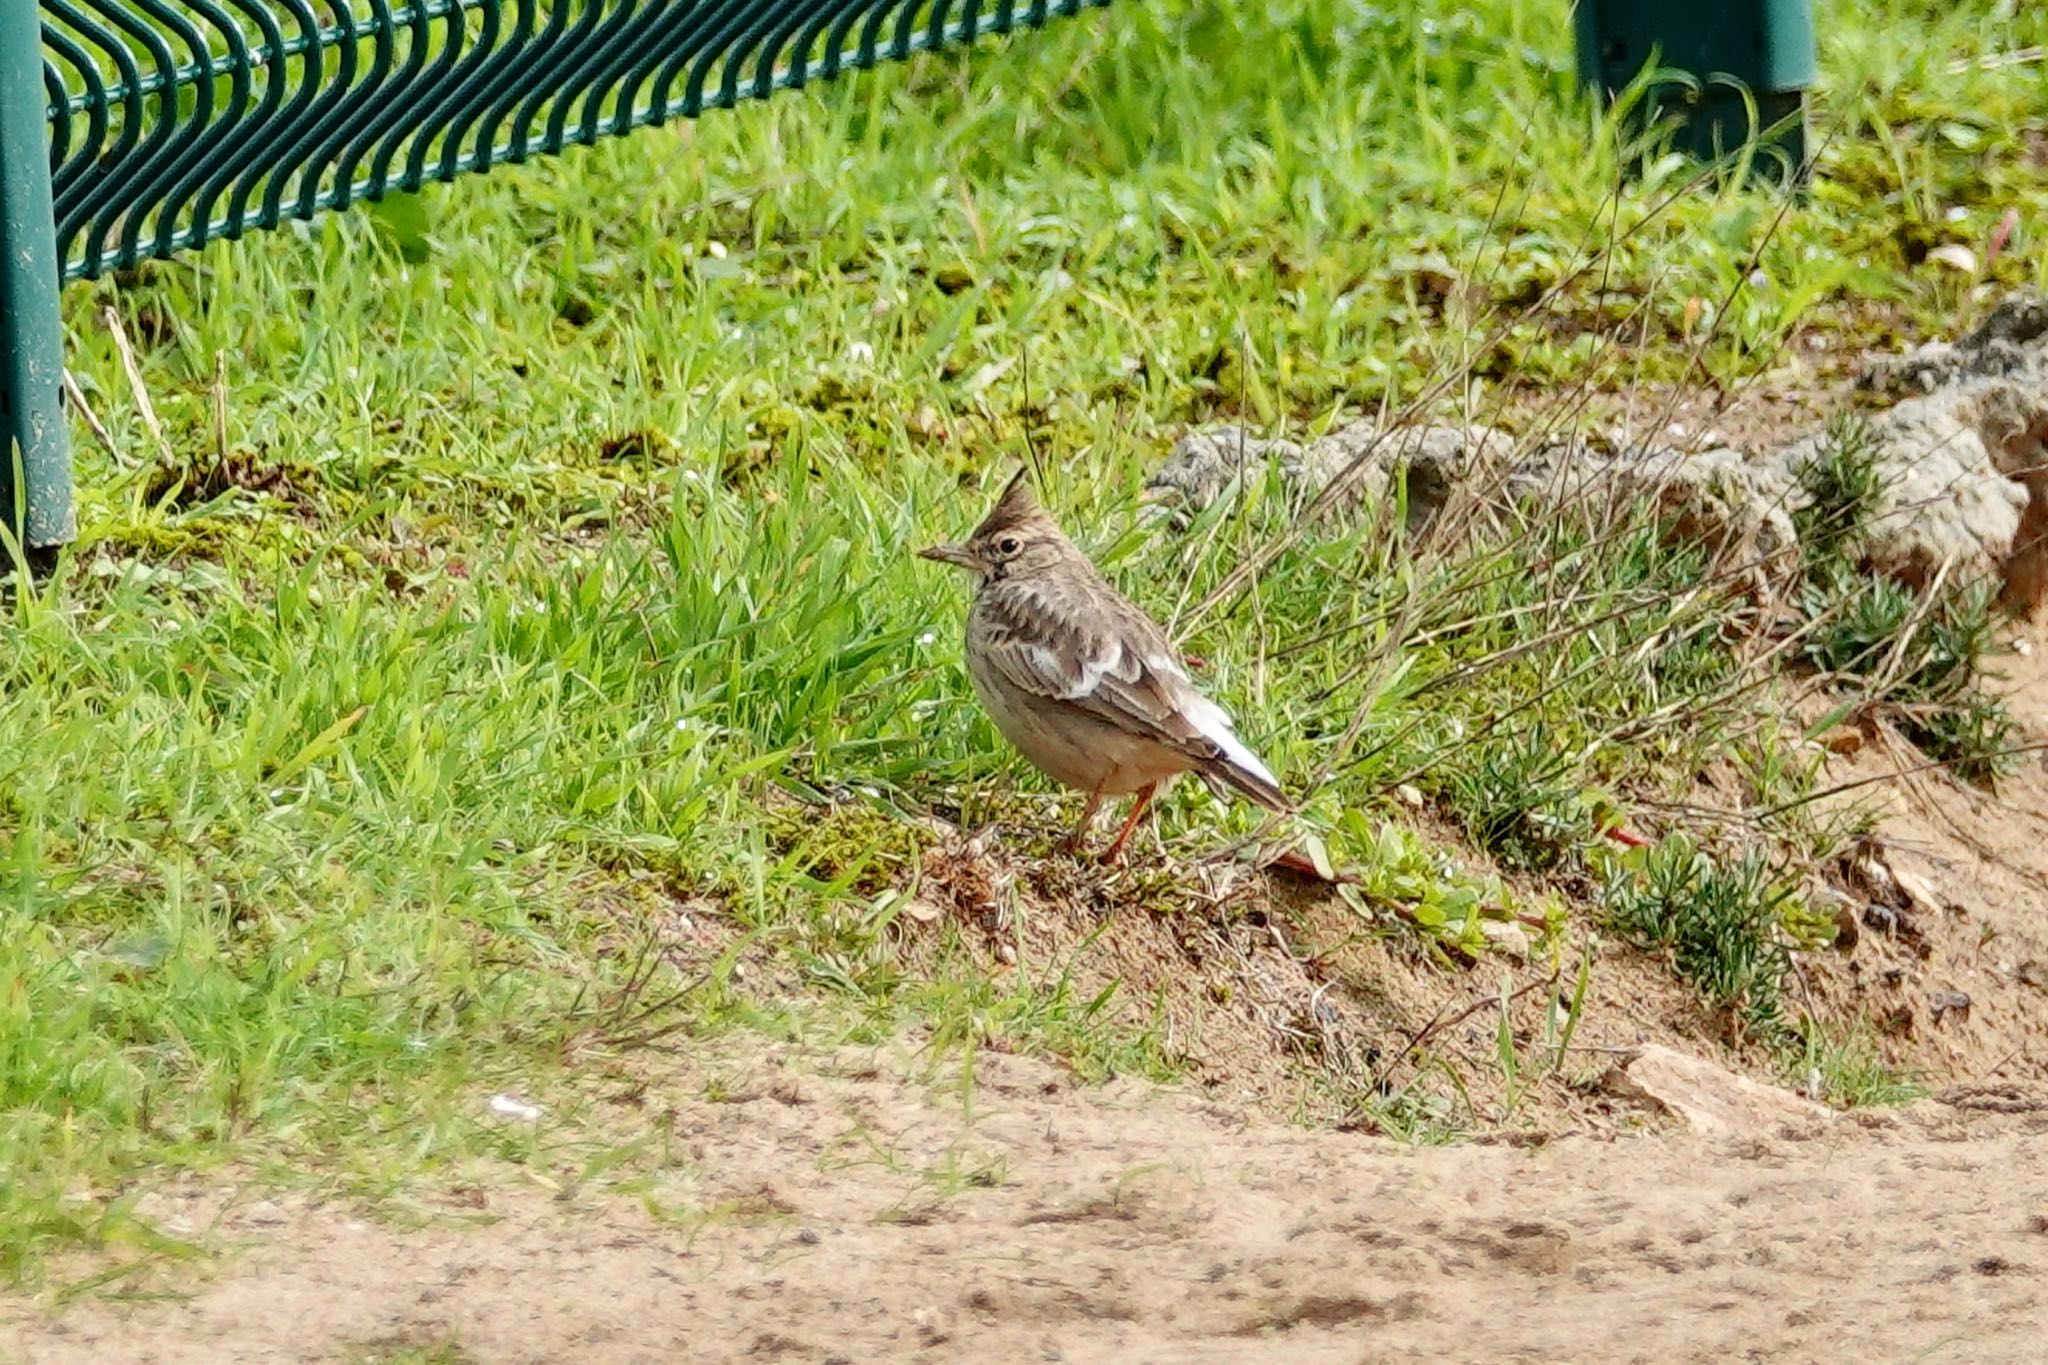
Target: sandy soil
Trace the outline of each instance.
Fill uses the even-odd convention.
[[[1830,762],[1826,782],[1885,779],[1849,796],[1870,802],[1884,814],[1875,839],[1846,858],[1835,872],[1859,920],[1853,942],[1812,964],[1811,982],[1833,1014],[1860,1014],[1877,1026],[1889,1058],[1940,1085],[1999,1080],[2048,1083],[2048,755],[2030,751],[1992,793],[1920,768],[1925,757],[1882,725],[1866,724],[1858,751]],[[2024,651],[1995,660],[1999,686],[2018,725],[2016,746],[2048,743],[2048,622],[2027,626],[2014,642]]]
[[[1798,1124],[1710,1139],[1686,1135],[1429,1149],[1254,1120],[1195,1096],[1124,1084],[1085,1090],[1042,1064],[998,1056],[985,1062],[971,1119],[953,1086],[934,1086],[882,1058],[755,1054],[752,1098],[706,1102],[696,1067],[661,1080],[699,1195],[723,1211],[683,1225],[661,1225],[623,1199],[586,1203],[495,1190],[419,1229],[391,1227],[336,1204],[222,1203],[219,1189],[163,1197],[159,1217],[202,1227],[233,1255],[182,1297],[79,1301],[60,1317],[19,1301],[0,1307],[0,1341],[32,1363],[424,1359],[482,1362],[833,1361],[1640,1361],[2039,1360],[2048,1328],[2048,1107],[2035,1098],[1993,1097],[2018,1113],[1982,1114],[1933,1101],[1889,1115]]]

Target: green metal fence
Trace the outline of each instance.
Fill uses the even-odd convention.
[[[1104,0],[372,0],[0,0],[0,525],[34,547],[56,546],[73,535],[56,298],[58,284],[396,192],[819,81],[912,53],[1042,24],[1109,2]]]
[[[1653,78],[1636,113],[1639,128],[1669,115],[1679,122],[1677,145],[1701,157],[1714,158],[1743,146],[1761,133],[1774,132],[1757,169],[1776,178],[1798,177],[1806,164],[1805,91],[1815,78],[1816,45],[1811,0],[1717,0],[1711,4],[1674,0],[1575,0],[1574,15],[1579,71],[1584,82],[1606,92],[1621,91],[1647,69],[1668,73],[1663,79]]]

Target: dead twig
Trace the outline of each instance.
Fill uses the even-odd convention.
[[[103,321],[109,331],[143,423],[156,445],[163,464],[167,467],[175,466],[175,457],[156,413],[124,326],[117,310],[110,304],[102,309]]]
[[[1488,1007],[1497,1007],[1504,1003],[1498,994],[1488,994],[1446,1020],[1442,1011],[1404,1044],[1394,1055],[1398,1057],[1407,1057],[1416,1052],[1424,1042],[1442,1030],[1454,1027]],[[1555,987],[1561,979],[1561,973],[1554,971],[1547,976],[1535,979],[1512,991],[1507,997],[1505,1003],[1511,1005],[1532,991],[1545,987]]]
[[[125,472],[132,472],[142,467],[140,463],[132,460],[117,446],[111,434],[92,409],[71,371],[67,368],[62,373],[63,392],[71,406],[85,424],[97,442],[108,454],[118,468]]]

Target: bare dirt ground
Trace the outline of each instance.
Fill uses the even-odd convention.
[[[2038,750],[2018,756],[2017,769],[1990,793],[1922,767],[1925,758],[1883,726],[1865,726],[1862,746],[1829,764],[1828,783],[1874,782],[1851,796],[1872,801],[1883,816],[1868,850],[1847,860],[1841,880],[1860,909],[1855,940],[1812,974],[1813,985],[1831,1010],[1865,1016],[1880,1031],[1887,1056],[1939,1085],[1995,1081],[2048,1082],[2048,756]],[[2018,652],[1995,661],[2001,691],[2018,726],[2013,744],[2036,747],[2048,741],[2048,625],[2036,623],[2015,637]]]
[[[722,1212],[681,1226],[656,1222],[626,1200],[554,1200],[507,1185],[410,1231],[367,1219],[341,1204],[226,1202],[219,1186],[160,1197],[157,1215],[201,1229],[231,1254],[179,1296],[80,1302],[59,1317],[21,1301],[0,1310],[0,1337],[14,1358],[33,1362],[415,1360],[495,1362],[786,1361],[1642,1361],[2039,1360],[2048,1329],[2048,1110],[1985,1115],[1931,1101],[1891,1114],[1772,1125],[1711,1139],[1685,1134],[1434,1148],[1260,1121],[1191,1095],[1123,1083],[1085,1090],[1035,1061],[987,1058],[969,1119],[955,1086],[926,1083],[883,1056],[758,1054],[749,1063],[759,1088],[721,1104],[702,1099],[700,1063],[655,1084],[670,1099],[698,1197]]]

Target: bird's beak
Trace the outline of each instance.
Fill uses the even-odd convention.
[[[917,551],[918,556],[926,559],[951,564],[969,570],[979,570],[980,563],[965,545],[939,544]]]

